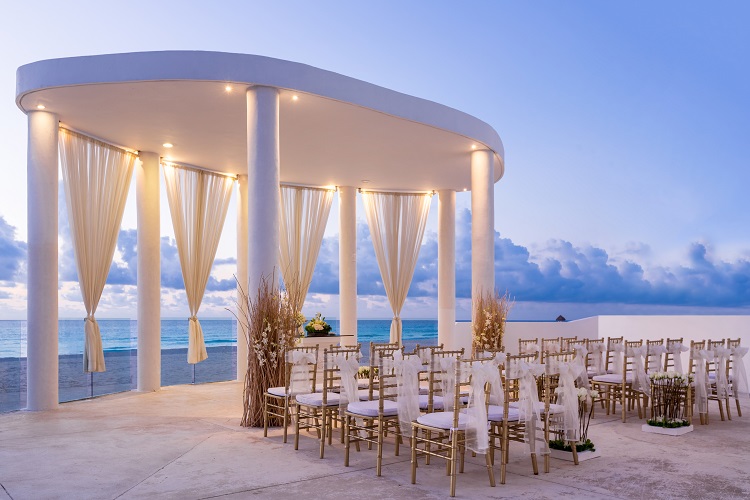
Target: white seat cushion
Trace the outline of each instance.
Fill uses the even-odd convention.
[[[364,401],[349,403],[347,407],[347,412],[368,417],[379,417],[379,400],[374,400],[372,401]],[[398,408],[396,402],[389,400],[383,400],[384,409],[383,414],[385,416],[394,416],[398,414]]]
[[[269,394],[280,397],[285,397],[286,395],[286,388],[284,387],[272,387],[267,390]]]
[[[443,402],[443,398],[440,396],[433,396],[433,410],[440,411],[444,408]],[[428,395],[419,395],[419,404],[420,410],[428,410]]]
[[[361,389],[369,389],[369,379],[359,379],[358,382],[358,388]]]
[[[425,395],[429,394],[429,388],[427,387],[420,387],[419,390],[419,394],[421,395]]]
[[[453,429],[453,425],[454,413],[452,412],[438,412],[428,413],[419,417],[416,421],[423,425],[439,429],[448,430]],[[468,418],[465,414],[459,413],[458,429],[461,430],[465,429]]]
[[[593,377],[592,380],[596,382],[615,383],[621,383],[623,379],[622,374],[607,374],[605,375],[598,375]],[[626,382],[633,382],[633,374],[629,372],[626,376]]]
[[[488,420],[491,421],[499,422],[503,421],[504,415],[504,410],[503,406],[495,405],[488,405]],[[517,408],[513,408],[509,406],[508,421],[519,421],[519,412]]]
[[[296,396],[296,401],[302,404],[310,406],[322,406],[323,393],[311,393],[307,394],[300,394]],[[339,405],[340,398],[338,394],[329,392],[327,395],[327,406],[335,406]]]

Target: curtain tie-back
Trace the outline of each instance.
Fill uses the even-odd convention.
[[[103,352],[103,348],[99,326],[93,314],[93,313],[87,315],[84,319],[85,346],[83,356],[84,372],[104,372],[106,368]]]

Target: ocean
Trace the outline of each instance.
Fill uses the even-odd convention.
[[[137,321],[125,319],[99,319],[107,371],[93,374],[83,372],[84,320],[59,320],[59,401],[64,402],[102,395],[133,390],[137,387]],[[195,365],[187,364],[188,319],[162,319],[161,324],[161,386],[214,382],[236,379],[236,356],[237,328],[235,319],[201,319],[209,359]],[[26,321],[0,321],[0,412],[17,410],[26,407]],[[437,342],[437,320],[403,320],[403,340],[406,348],[411,350],[416,343],[433,344]],[[369,356],[369,342],[385,342],[389,340],[390,320],[358,320],[358,340],[362,345],[363,358],[360,363],[367,363]],[[338,332],[338,320],[329,320],[334,332]]]
[[[137,321],[125,319],[99,319],[102,341],[105,352],[128,351],[137,348]],[[18,320],[0,321],[0,358],[26,358],[26,321]],[[200,319],[207,348],[223,346],[236,346],[237,334],[236,320],[232,319]],[[84,342],[84,322],[81,318],[76,320],[64,319],[59,321],[59,355],[83,354]],[[161,324],[161,350],[166,350],[187,348],[188,319],[162,319]],[[403,320],[403,339],[405,344],[421,343],[434,343],[437,339],[437,320]],[[385,342],[389,341],[390,320],[376,319],[372,320],[358,320],[358,339],[364,346],[370,342]],[[339,320],[329,320],[334,332],[339,332]]]

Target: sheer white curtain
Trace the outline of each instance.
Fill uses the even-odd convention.
[[[60,129],[59,138],[61,163],[68,215],[81,292],[87,315],[85,322],[85,344],[83,360],[84,372],[102,372],[106,370],[99,326],[94,317],[95,312],[102,294],[113,257],[136,156],[124,150],[65,129]]]
[[[427,194],[401,193],[362,192],[364,208],[385,290],[394,314],[390,331],[390,341],[401,343],[402,331],[400,315],[413,275],[420,249],[432,197]]]
[[[194,364],[205,360],[207,356],[202,329],[197,317],[221,235],[234,182],[232,177],[200,170],[187,168],[166,163],[163,168],[165,178],[167,195],[190,313],[188,337],[188,363]]]
[[[334,194],[333,190],[317,188],[309,188],[294,186],[281,186],[280,251],[280,263],[284,282],[294,302],[295,310],[299,312],[303,306],[310,284],[325,230]]]

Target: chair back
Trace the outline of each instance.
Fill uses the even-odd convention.
[[[561,337],[561,350],[564,351],[573,350],[570,346],[571,342],[578,342],[578,340],[577,336],[572,336],[574,337]]]
[[[572,362],[575,356],[575,352],[571,350],[557,353],[549,353],[546,355],[544,376],[540,398],[544,397],[547,405],[556,402],[557,398],[555,391],[559,385],[560,377],[560,364]]]
[[[323,376],[322,403],[325,407],[327,403],[329,394],[340,393],[344,390],[342,386],[342,378],[340,365],[334,362],[335,357],[340,355],[347,361],[353,358],[359,359],[360,355],[361,344],[359,343],[353,347],[340,347],[334,346],[324,349],[323,354]],[[352,375],[355,379],[356,386],[356,370]]]
[[[602,339],[586,339],[586,345],[588,353],[587,356],[587,366],[586,364],[587,373],[595,375],[601,374],[600,372],[606,372],[606,367],[605,363],[602,359],[603,355],[606,351],[605,339],[601,338]]]
[[[392,359],[395,352],[403,348],[397,343],[380,343],[370,342],[369,372],[368,376],[369,380],[368,387],[368,400],[374,400],[374,394],[378,391],[380,359],[382,357],[389,357]]]
[[[701,341],[695,341],[691,340],[690,344],[688,374],[695,374],[696,364],[700,361],[696,359],[696,351],[705,350],[707,342],[705,340]]]
[[[430,364],[428,374],[428,395],[427,412],[430,413],[434,411],[434,399],[436,395],[441,396],[445,404],[448,404],[453,397],[452,388],[444,387],[443,381],[447,382],[454,376],[446,373],[443,367],[443,360],[451,358],[459,361],[464,355],[465,350],[463,348],[458,350],[454,350],[436,349],[432,350]]]
[[[670,352],[673,345],[678,344],[682,344],[685,339],[681,337],[679,338],[666,338],[665,344],[667,351],[664,356],[664,362],[663,367],[664,371],[676,370],[675,353]],[[679,365],[682,366],[681,362]]]
[[[532,339],[519,339],[519,348],[518,355],[533,354],[536,356],[539,354],[540,349],[539,338],[534,338]]]
[[[624,337],[608,337],[607,342],[607,347],[605,357],[605,369],[607,373],[613,373],[617,364],[617,358],[622,356],[624,348]],[[618,346],[620,349],[618,352]]]
[[[542,338],[540,342],[541,351],[540,352],[540,362],[543,363],[546,355],[550,353],[556,353],[562,351],[562,341],[560,336],[555,338]]]
[[[656,340],[646,340],[647,351],[647,355],[644,363],[646,372],[648,373],[660,371],[662,364],[662,359],[666,352],[666,347],[663,338]]]
[[[319,345],[311,346],[300,346],[287,348],[284,358],[285,360],[285,387],[287,395],[292,394],[291,388],[294,384],[295,392],[302,392],[311,393],[315,392],[318,362]],[[306,370],[295,370],[295,365],[307,365]],[[297,379],[301,376],[307,380]],[[305,389],[301,389],[302,385]],[[306,360],[301,358],[308,358]]]

